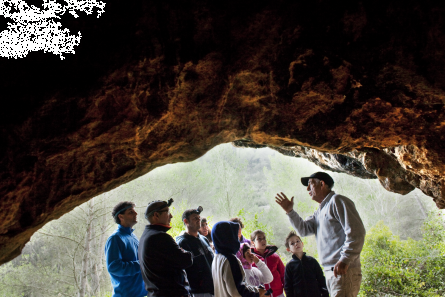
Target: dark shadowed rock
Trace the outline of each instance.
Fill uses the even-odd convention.
[[[178,1],[108,1],[103,17],[81,15],[78,19],[68,16],[61,21],[73,32],[81,31],[83,37],[75,55],[67,55],[63,62],[55,55],[36,52],[21,60],[0,58],[1,88],[0,121],[0,264],[17,256],[32,234],[49,221],[57,218],[90,198],[130,181],[163,164],[194,160],[220,143],[243,140],[257,147],[269,146],[285,154],[307,158],[324,168],[365,178],[378,178],[386,189],[404,194],[417,187],[433,198],[439,208],[445,208],[444,168],[445,160],[445,71],[444,3],[419,1],[250,1],[213,1],[184,0]]]

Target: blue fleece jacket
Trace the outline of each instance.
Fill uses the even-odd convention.
[[[113,289],[113,297],[141,297],[147,295],[141,273],[138,256],[138,251],[139,241],[136,236],[132,233],[134,230],[128,227],[124,227],[118,224],[118,229],[109,237],[105,245],[105,254],[108,272],[109,272]]]

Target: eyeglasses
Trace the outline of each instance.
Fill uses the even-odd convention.
[[[262,241],[266,241],[266,240],[265,236],[264,238],[257,237],[255,240],[259,242]]]

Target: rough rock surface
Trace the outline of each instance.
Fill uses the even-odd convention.
[[[81,31],[83,37],[75,55],[68,55],[63,62],[56,56],[39,52],[20,60],[0,59],[1,87],[0,134],[0,264],[19,254],[32,234],[47,222],[57,218],[90,198],[136,178],[163,164],[194,160],[219,143],[243,140],[251,145],[273,147],[285,153],[304,156],[326,168],[348,172],[364,178],[378,177],[387,190],[405,193],[417,187],[433,198],[439,208],[445,208],[445,184],[443,176],[445,161],[445,117],[444,110],[445,66],[444,3],[429,1],[324,1],[181,0],[163,1],[139,0],[125,1],[108,1],[102,18],[82,15],[77,20],[67,14],[61,22],[74,32]]]

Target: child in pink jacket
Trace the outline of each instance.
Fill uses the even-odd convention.
[[[252,252],[256,254],[260,260],[264,261],[272,273],[273,277],[273,281],[270,283],[265,285],[266,290],[272,288],[273,292],[271,297],[284,297],[283,291],[284,285],[285,267],[280,257],[276,252],[278,248],[275,246],[267,245],[266,235],[262,230],[257,230],[251,233],[251,241],[254,246]]]

